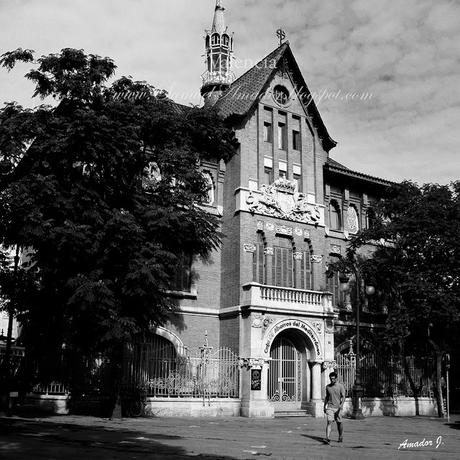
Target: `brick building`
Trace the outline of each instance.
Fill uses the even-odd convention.
[[[328,374],[333,366],[335,346],[349,336],[346,329],[353,324],[349,302],[340,290],[337,274],[330,278],[326,276],[328,264],[343,254],[348,240],[372,220],[372,204],[389,182],[351,170],[333,160],[328,153],[337,144],[329,135],[288,42],[283,43],[236,80],[232,72],[233,37],[224,23],[224,7],[217,1],[211,30],[206,31],[205,43],[207,67],[203,77],[202,93],[206,104],[213,104],[232,125],[239,141],[239,150],[227,164],[202,164],[203,170],[210,184],[208,210],[221,216],[223,239],[221,250],[213,254],[211,262],[194,261],[192,270],[198,276],[180,276],[175,294],[180,300],[180,316],[155,331],[159,338],[156,345],[170,348],[173,354],[184,354],[184,348],[198,349],[206,338],[209,348],[230,350],[241,359],[242,366],[238,397],[233,412],[252,417],[271,417],[275,411],[304,409],[317,416],[322,416],[322,399]],[[155,403],[158,413],[171,413],[174,405],[187,414],[183,401],[158,398]]]

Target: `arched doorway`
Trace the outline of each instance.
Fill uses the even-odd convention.
[[[310,370],[308,364],[309,354],[303,334],[297,330],[291,329],[279,334],[274,340],[271,346],[268,376],[268,399],[274,406],[276,411],[301,409],[302,403],[308,401],[310,397]]]

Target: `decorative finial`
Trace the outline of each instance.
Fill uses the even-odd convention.
[[[279,45],[281,46],[283,42],[286,37],[286,34],[284,30],[280,28],[276,31],[276,34],[279,39]]]

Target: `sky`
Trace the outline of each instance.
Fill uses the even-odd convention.
[[[285,30],[293,52],[330,135],[338,144],[330,153],[331,157],[350,168],[374,176],[396,181],[409,179],[421,184],[431,182],[444,184],[460,179],[460,159],[458,155],[460,140],[460,0],[222,0],[228,26],[234,33],[234,71],[238,77],[279,45],[276,30],[281,27]],[[36,50],[37,56],[57,52],[66,47],[82,49],[86,52],[112,58],[118,67],[116,77],[130,75],[136,80],[145,80],[157,88],[166,89],[172,99],[184,104],[200,104],[201,75],[204,71],[204,29],[210,28],[216,0],[0,0],[0,54],[20,47]],[[31,98],[34,86],[22,77],[33,65],[21,64],[10,72],[0,68],[0,103],[15,100],[27,107],[37,105],[42,101]]]

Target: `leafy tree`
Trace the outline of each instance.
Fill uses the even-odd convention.
[[[17,315],[24,327],[24,338],[29,355],[35,355],[40,373],[51,378],[60,370],[55,367],[64,347],[70,360],[68,379],[76,386],[84,361],[99,352],[110,352],[115,388],[121,380],[121,358],[123,345],[156,324],[163,324],[176,309],[175,301],[167,295],[179,260],[185,254],[205,258],[220,244],[219,221],[200,206],[207,194],[207,182],[200,173],[199,164],[202,159],[216,162],[229,159],[235,148],[235,136],[213,110],[179,106],[168,99],[166,94],[145,83],[126,77],[109,84],[117,66],[110,59],[86,54],[81,50],[69,49],[34,60],[33,51],[21,49],[3,54],[0,63],[10,71],[17,61],[34,62],[35,68],[25,75],[36,84],[34,96],[56,98],[57,107],[41,105],[31,110],[8,102],[0,111],[0,238],[4,248],[19,245],[28,255],[27,289],[16,302]]]
[[[386,198],[376,205],[376,223],[354,239],[350,246],[351,257],[370,243],[376,248],[365,264],[366,276],[375,283],[378,291],[383,294],[383,301],[388,309],[384,339],[394,351],[422,356],[433,353],[437,356],[438,394],[440,394],[441,357],[444,352],[454,352],[459,346],[458,332],[460,320],[460,181],[449,185],[427,184],[420,187],[411,182],[404,182],[391,188]]]

